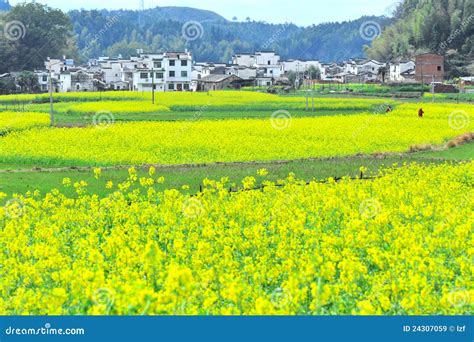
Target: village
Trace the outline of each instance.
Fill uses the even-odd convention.
[[[44,62],[44,70],[34,70],[36,87],[25,87],[18,81],[22,71],[1,74],[0,79],[10,78],[15,84],[16,93],[41,92],[72,92],[122,90],[145,92],[154,90],[160,92],[187,91],[204,91],[230,89],[238,89],[249,86],[270,88],[276,86],[282,86],[286,90],[319,84],[347,84],[351,83],[368,84],[390,84],[394,85],[413,84],[432,84],[434,92],[464,92],[464,85],[473,85],[474,77],[464,77],[455,85],[445,84],[444,56],[434,54],[419,54],[412,60],[398,60],[386,63],[368,59],[353,58],[341,63],[323,63],[319,61],[292,60],[284,60],[274,51],[260,51],[253,53],[236,53],[229,63],[195,62],[191,51],[186,50],[182,52],[162,52],[152,53],[137,49],[136,56],[127,59],[120,56],[116,58],[102,57],[91,60],[85,65],[76,65],[75,61],[64,56],[60,59],[49,59]]]

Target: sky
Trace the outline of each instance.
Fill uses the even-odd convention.
[[[291,22],[303,26],[326,22],[341,21],[357,19],[364,15],[377,15],[390,14],[392,7],[401,0],[144,0],[145,8],[152,8],[158,6],[183,6],[211,10],[230,20],[234,17],[243,22],[248,16],[253,20],[262,20],[271,23],[280,23]],[[139,0],[50,0],[39,0],[38,2],[67,11],[71,9],[100,9],[104,8],[111,9],[125,8],[130,9],[139,9]],[[23,0],[9,0],[12,5],[25,1]]]

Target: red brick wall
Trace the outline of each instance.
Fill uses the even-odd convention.
[[[439,55],[429,54],[422,55],[416,56],[416,82],[421,83],[423,78],[424,83],[429,83],[433,82],[433,76],[435,82],[443,82],[445,73],[444,66],[444,57]]]

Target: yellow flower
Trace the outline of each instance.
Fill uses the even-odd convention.
[[[358,303],[357,302],[357,306],[361,315],[372,315],[376,313],[376,309],[375,308],[369,300],[365,300]]]
[[[95,179],[99,179],[101,175],[102,171],[101,168],[94,168],[93,172],[94,170],[94,173]]]

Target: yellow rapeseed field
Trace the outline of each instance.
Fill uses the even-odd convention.
[[[24,160],[29,160],[44,165],[50,165],[54,159],[55,165],[112,165],[116,164],[135,165],[152,163],[167,164],[198,163],[233,161],[263,161],[317,157],[345,156],[360,153],[391,152],[405,152],[414,144],[425,144],[442,145],[449,139],[473,130],[474,121],[471,114],[465,111],[467,120],[451,122],[449,113],[438,113],[436,117],[419,119],[416,114],[406,114],[402,111],[388,115],[384,114],[372,114],[293,119],[286,117],[263,120],[243,120],[125,123],[68,129],[46,128],[11,134],[0,139],[0,162],[13,162],[19,155]]]
[[[130,101],[103,101],[99,102],[87,102],[67,103],[63,103],[56,107],[61,111],[67,113],[78,113],[76,112],[85,113],[109,112],[113,114],[132,113],[166,112],[171,110],[169,108],[163,105],[155,105],[150,102]]]
[[[290,176],[277,184],[266,182],[265,190],[228,193],[226,178],[218,182],[206,180],[204,191],[193,198],[174,189],[156,193],[152,185],[163,180],[150,168],[149,177],[137,179],[136,169],[129,169],[129,179],[120,184],[108,184],[115,192],[105,199],[89,193],[84,182],[72,184],[67,178],[63,185],[76,188],[77,196],[69,199],[56,189],[43,196],[36,192],[10,200],[0,214],[0,278],[0,315],[114,314],[123,315],[171,314],[236,315],[287,314],[327,314],[388,315],[469,314],[474,302],[473,280],[474,163],[425,167],[416,165],[384,171],[383,177],[370,181],[350,180],[302,183]],[[243,187],[250,188],[267,173],[261,169],[255,176],[243,179]],[[141,184],[140,189],[128,190],[135,183]]]
[[[49,116],[45,114],[32,113],[22,112],[0,112],[0,133],[8,132],[14,130],[19,130],[36,127],[47,126],[49,123]]]

